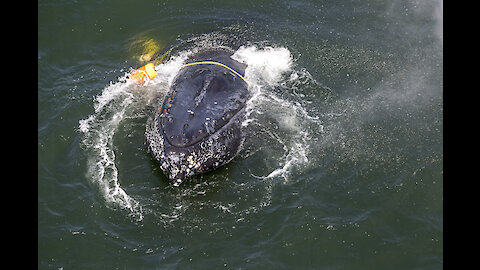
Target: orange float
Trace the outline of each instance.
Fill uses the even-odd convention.
[[[139,84],[143,84],[148,81],[156,77],[157,73],[153,64],[154,63],[150,63],[137,69],[132,71],[130,75],[130,79],[132,79],[135,83]]]

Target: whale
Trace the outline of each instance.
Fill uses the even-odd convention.
[[[244,131],[242,125],[246,118],[246,104],[251,96],[248,90],[248,84],[244,77],[247,65],[237,61],[232,58],[234,51],[226,48],[210,48],[201,50],[191,55],[173,79],[168,92],[160,102],[154,111],[154,116],[147,126],[145,134],[148,150],[174,186],[178,186],[187,179],[197,175],[212,171],[230,162],[240,152],[245,141]]]

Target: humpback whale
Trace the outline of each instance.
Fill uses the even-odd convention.
[[[242,130],[242,123],[245,119],[245,111],[246,103],[250,97],[247,83],[244,78],[246,65],[231,58],[233,51],[222,48],[204,50],[193,54],[186,62],[176,75],[163,101],[159,103],[155,111],[155,115],[147,126],[145,134],[148,148],[153,157],[158,161],[163,172],[172,182],[174,186],[178,186],[187,178],[213,170],[231,161],[240,151],[245,140]]]

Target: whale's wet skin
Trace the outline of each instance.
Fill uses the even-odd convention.
[[[170,90],[156,111],[156,117],[147,125],[146,138],[149,149],[166,175],[178,186],[185,178],[213,170],[232,160],[241,149],[244,141],[244,135],[242,131],[242,123],[245,119],[245,106],[250,95],[247,88],[247,83],[244,78],[246,65],[231,58],[234,52],[227,49],[207,49],[191,56],[176,76]]]

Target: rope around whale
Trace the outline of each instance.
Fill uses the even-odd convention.
[[[186,67],[196,65],[210,64],[217,65],[223,67],[227,69],[239,77],[243,80],[248,84],[248,83],[243,76],[233,69],[219,62],[211,61],[201,61],[197,62],[194,62],[183,65],[183,67]]]

